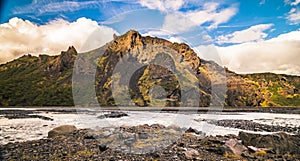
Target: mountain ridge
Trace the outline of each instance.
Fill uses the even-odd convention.
[[[200,94],[199,106],[210,106],[214,95],[218,98],[217,102],[221,103],[224,101],[222,97],[212,91],[211,87],[212,75],[218,77],[219,72],[213,73],[209,73],[209,68],[216,70],[224,70],[224,75],[226,75],[226,80],[216,80],[215,84],[221,84],[225,82],[226,87],[225,106],[239,107],[240,106],[300,106],[300,97],[299,93],[300,83],[300,77],[277,74],[270,74],[266,73],[258,74],[237,74],[221,67],[213,62],[200,59],[195,52],[187,44],[172,43],[163,39],[149,36],[145,37],[141,36],[137,31],[131,30],[125,34],[117,37],[111,42],[106,45],[107,48],[97,63],[97,71],[95,80],[95,84],[97,93],[97,99],[100,105],[107,106],[117,106],[119,102],[124,106],[138,105],[139,106],[159,105],[166,106],[179,106],[183,104],[181,98],[183,90],[179,85],[173,73],[162,67],[152,65],[148,65],[134,73],[129,89],[130,93],[130,101],[125,99],[118,102],[114,99],[112,89],[110,88],[112,84],[113,70],[124,55],[141,62],[151,62],[156,57],[155,61],[167,60],[167,67],[174,67],[174,71],[181,71],[186,66],[190,67],[189,74],[195,76],[199,87],[196,89]],[[62,51],[60,55],[56,56],[41,55],[37,57],[29,55],[24,56],[5,64],[0,64],[0,106],[74,106],[74,101],[72,95],[72,76],[74,63],[79,54],[72,45],[67,51]],[[158,92],[151,97],[151,90],[156,84],[164,88],[165,92]],[[189,85],[189,80],[184,80],[186,88],[194,88]],[[158,52],[162,50],[166,51],[162,54]],[[159,98],[167,98],[162,102]],[[124,87],[121,82],[120,89]],[[174,62],[169,58],[175,58]],[[92,52],[98,52],[97,49]]]

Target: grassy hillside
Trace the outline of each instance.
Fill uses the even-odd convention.
[[[194,51],[187,44],[172,43],[166,40],[147,36],[143,38],[137,31],[131,31],[118,37],[110,43],[106,44],[104,52],[100,48],[85,54],[87,59],[82,61],[74,47],[71,47],[66,51],[57,56],[53,56],[41,55],[37,57],[29,55],[23,56],[13,61],[0,65],[0,106],[73,106],[74,102],[72,92],[72,78],[74,62],[77,57],[80,64],[89,63],[96,64],[97,68],[96,75],[92,75],[95,79],[95,87],[98,103],[103,106],[113,106],[117,105],[128,106],[134,105],[143,106],[208,106],[213,105],[218,106],[224,103],[225,106],[237,107],[276,106],[300,106],[300,77],[268,73],[240,75],[221,67],[217,64],[211,61],[207,61],[200,59]],[[117,64],[124,63],[127,61],[132,62],[123,67],[125,70],[114,73]],[[153,64],[137,68],[133,62],[148,62]],[[223,83],[226,83],[226,94],[221,92]],[[91,96],[87,93],[81,93],[80,97],[87,98]],[[114,79],[119,81],[114,86],[115,90],[112,90],[112,84]],[[131,69],[137,70],[130,76],[126,76]],[[83,69],[82,73],[89,73],[89,68]],[[124,96],[124,91],[129,91],[129,97]],[[78,84],[82,89],[86,88],[84,84]],[[186,100],[182,100],[183,94],[187,94]],[[99,59],[95,58],[102,53],[104,55]],[[212,82],[216,91],[212,90]],[[214,104],[212,104],[212,97],[214,97]],[[153,88],[156,92],[152,92]]]

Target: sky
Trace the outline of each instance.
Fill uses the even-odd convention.
[[[98,48],[113,39],[113,34],[123,34],[132,28],[138,31],[143,35],[162,37],[173,42],[183,42],[189,44],[198,54],[200,58],[214,61],[238,73],[252,73],[269,72],[296,75],[300,75],[300,0],[183,0],[92,0],[88,1],[36,0],[22,0],[16,1],[1,1],[0,20],[0,63],[5,63],[26,54],[37,55],[41,54],[56,55],[73,44],[78,51],[83,52]]]

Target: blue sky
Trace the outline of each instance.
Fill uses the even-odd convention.
[[[46,0],[44,1],[30,0],[12,1],[8,0],[1,3],[3,3],[1,11],[1,19],[0,23],[8,22],[8,20],[14,17],[18,17],[35,23],[41,25],[49,23],[51,21],[58,19],[64,19],[71,22],[76,20],[81,17],[85,17],[96,21],[100,24],[112,18],[112,17],[132,11],[143,9],[147,9],[147,6],[142,6],[138,1],[130,0],[110,0],[88,1],[68,1]],[[223,1],[210,1],[213,2],[220,3],[219,10],[233,6],[237,8],[236,14],[229,19],[229,21],[222,23],[216,28],[208,31],[208,34],[214,37],[219,35],[228,34],[238,30],[242,30],[258,24],[266,24],[270,23],[274,24],[272,31],[268,31],[268,38],[276,37],[280,34],[289,32],[299,28],[300,19],[298,22],[292,23],[288,20],[288,13],[292,8],[296,8],[299,10],[299,4],[295,5],[289,5],[287,1],[281,0],[244,0],[240,1],[232,0],[227,0]],[[199,1],[191,0],[181,6],[178,10],[183,13],[195,11],[203,8],[205,1]],[[156,19],[162,19],[166,13],[162,12],[161,14],[151,15]],[[210,25],[210,21],[200,25],[205,28]],[[155,9],[154,10],[159,11],[159,9]]]
[[[273,72],[300,75],[300,67],[299,63],[289,60],[284,53],[295,53],[288,56],[292,58],[300,57],[299,47],[300,11],[300,0],[214,0],[210,1],[200,0],[93,0],[89,1],[35,0],[22,0],[18,1],[8,0],[2,2],[1,9],[0,24],[6,24],[6,28],[0,30],[7,31],[7,26],[14,24],[18,28],[26,28],[26,31],[31,31],[30,26],[36,31],[44,33],[36,37],[49,33],[49,29],[53,30],[57,27],[65,28],[60,32],[75,31],[81,25],[83,31],[97,28],[96,23],[107,30],[121,34],[131,29],[135,29],[146,35],[159,36],[173,41],[186,42],[196,50],[199,51],[199,56],[208,59],[214,60],[223,65],[231,69],[240,73],[259,72]],[[10,60],[15,57],[26,53],[51,52],[57,52],[63,47],[55,49],[45,47],[45,44],[50,44],[53,42],[47,42],[40,47],[36,46],[29,50],[22,52],[20,48],[12,53],[8,53],[0,56],[0,63]],[[284,40],[280,49],[273,51],[270,44],[274,45],[279,41]],[[244,60],[245,56],[249,60],[254,59],[259,63],[255,67]],[[5,43],[10,40],[15,41],[16,37],[21,35],[6,36]],[[280,57],[286,58],[274,64],[273,57]],[[77,42],[73,42],[80,48],[82,47],[82,42]],[[24,46],[28,48],[27,44],[16,44],[16,46]],[[251,53],[256,53],[257,49],[260,54],[248,54]],[[270,62],[262,60],[270,58]],[[246,52],[244,48],[250,48]],[[107,40],[111,40],[110,36]]]

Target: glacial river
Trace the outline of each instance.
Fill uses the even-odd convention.
[[[33,118],[11,119],[6,118],[2,115],[0,115],[0,144],[5,144],[9,142],[13,142],[39,139],[48,137],[47,136],[48,131],[60,125],[74,125],[78,128],[87,128],[98,129],[103,127],[122,126],[127,126],[147,124],[162,124],[166,126],[178,126],[182,128],[187,128],[191,127],[198,130],[206,133],[206,135],[223,135],[232,134],[237,135],[242,129],[224,127],[218,126],[208,123],[209,120],[251,120],[257,123],[269,125],[273,125],[287,127],[296,127],[300,125],[300,114],[285,114],[263,113],[248,112],[214,113],[204,113],[200,114],[194,113],[159,112],[139,111],[122,111],[129,115],[127,116],[119,118],[111,118],[101,119],[97,117],[108,112],[90,110],[90,111],[70,113],[63,113],[46,111],[37,113],[37,115],[48,117],[54,120],[45,120],[38,118]],[[36,110],[32,108],[18,108],[17,110]],[[267,134],[271,132],[259,132],[243,130],[249,132]],[[8,108],[0,108],[0,110],[12,110]],[[12,109],[16,110],[16,108]]]

